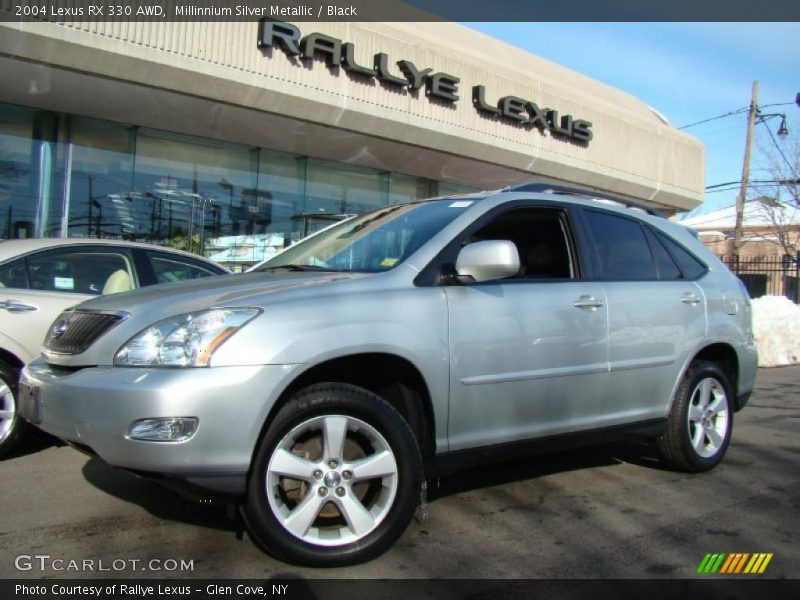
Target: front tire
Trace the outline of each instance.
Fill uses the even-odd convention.
[[[710,470],[721,462],[728,447],[733,425],[732,389],[726,374],[715,362],[697,361],[690,366],[676,391],[666,430],[655,442],[665,462],[675,469],[687,472],[701,472]]]
[[[17,400],[19,372],[4,361],[0,361],[0,459],[4,458],[16,448],[24,438],[29,426],[19,415],[17,409]]]
[[[247,499],[243,513],[251,535],[269,553],[285,561],[319,567],[343,566],[370,560],[385,551],[405,530],[418,503],[422,479],[422,464],[419,447],[409,425],[391,405],[378,396],[356,386],[340,384],[318,384],[301,391],[280,409],[259,445],[249,480]]]

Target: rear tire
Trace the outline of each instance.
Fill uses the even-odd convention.
[[[4,361],[0,361],[0,459],[4,458],[14,450],[22,442],[30,428],[28,424],[18,413],[18,402],[17,404],[19,371]]]
[[[688,369],[676,391],[665,432],[656,440],[657,447],[665,462],[674,469],[687,472],[703,472],[712,469],[722,461],[729,444],[733,426],[733,394],[727,375],[716,363],[705,361],[695,361]]]
[[[302,390],[280,409],[258,447],[249,480],[243,515],[252,537],[266,551],[284,561],[318,567],[344,566],[367,561],[383,553],[405,530],[417,506],[422,479],[422,461],[416,438],[406,421],[388,402],[366,390],[346,384],[317,384]]]

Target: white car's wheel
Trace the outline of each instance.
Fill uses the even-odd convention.
[[[382,553],[406,528],[418,503],[422,475],[420,452],[414,434],[400,414],[380,397],[358,387],[338,384],[321,384],[304,389],[281,409],[260,444],[252,471],[245,508],[245,518],[253,537],[275,556],[291,562],[317,566],[336,566],[366,561]]]
[[[27,423],[20,417],[17,411],[18,371],[3,361],[0,361],[0,458],[7,456],[22,440],[28,427]]]

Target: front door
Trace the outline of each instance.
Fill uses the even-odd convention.
[[[601,282],[582,281],[566,212],[559,209],[533,207],[511,210],[494,218],[462,243],[493,239],[514,241],[520,255],[521,269],[517,277],[497,281],[446,287],[449,316],[451,378],[449,429],[450,450],[513,441],[594,427],[601,417],[608,370],[607,345],[607,306]]]

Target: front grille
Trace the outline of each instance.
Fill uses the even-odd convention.
[[[49,351],[62,354],[78,354],[84,351],[96,340],[119,322],[123,320],[126,315],[119,313],[101,313],[78,311],[68,311],[60,315],[50,328],[45,339],[45,348]]]

